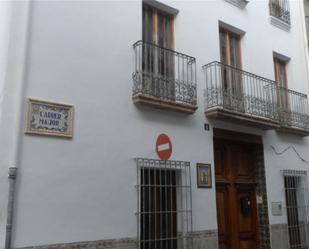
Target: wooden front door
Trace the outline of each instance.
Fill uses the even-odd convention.
[[[215,139],[214,143],[215,163],[216,184],[217,216],[219,239],[219,249],[255,249],[260,248],[259,243],[258,223],[255,185],[255,178],[256,160],[254,150],[257,148],[253,145]]]

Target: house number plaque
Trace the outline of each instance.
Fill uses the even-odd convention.
[[[26,134],[44,135],[51,136],[65,137],[72,138],[73,132],[73,106],[71,105],[62,104],[44,101],[32,99],[28,99],[28,104],[27,123]]]

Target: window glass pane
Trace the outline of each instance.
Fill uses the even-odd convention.
[[[160,14],[158,14],[158,44],[160,47],[164,47],[164,16],[163,16]]]
[[[167,16],[165,20],[165,30],[166,38],[165,47],[168,48],[173,48],[171,47],[172,43],[171,45],[172,40],[171,37],[172,39],[171,32],[172,32],[171,27],[171,17]]]
[[[275,66],[275,79],[279,86],[286,87],[287,87],[286,77],[285,72],[285,68],[286,66],[285,62],[279,60],[275,58],[274,60]]]
[[[239,40],[238,36],[233,36],[235,35],[230,34],[230,65],[238,68],[242,65],[240,65],[239,50],[239,45],[238,47]]]
[[[143,9],[143,19],[142,28],[143,30],[142,35],[142,39],[145,41],[149,42],[153,42],[153,36],[152,38],[153,30],[153,11],[151,8],[144,6]]]
[[[220,52],[221,62],[226,64],[227,63],[226,48],[226,32],[225,32],[222,30],[220,30]]]

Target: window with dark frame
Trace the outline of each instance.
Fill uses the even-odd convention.
[[[274,58],[274,62],[275,80],[277,85],[278,91],[278,103],[280,107],[285,109],[289,109],[288,89],[288,84],[287,80],[286,67],[287,62],[275,57]]]
[[[150,6],[143,4],[143,12],[142,35],[143,41],[147,43],[143,48],[143,57],[142,55],[143,63],[143,71],[146,72],[146,77],[144,81],[144,88],[148,89],[153,95],[165,96],[172,101],[175,97],[174,72],[175,58],[174,60],[175,54],[169,50],[174,48],[174,16],[165,12]],[[148,80],[150,76],[152,80]]]
[[[141,190],[142,194],[141,203],[141,211],[143,214],[141,217],[141,248],[150,249],[152,248],[157,249],[177,249],[177,228],[176,182],[176,172],[172,170],[143,169],[141,173]]]
[[[174,19],[178,12],[178,10],[155,1],[144,1],[142,7],[142,40],[135,42],[133,45],[135,56],[135,71],[133,74],[134,87],[133,85],[133,102],[137,104],[141,104],[188,113],[189,114],[194,113],[197,108],[196,83],[196,59],[189,55],[174,50]]]
[[[226,29],[219,27],[220,57],[222,65],[221,72],[223,92],[224,92],[223,102],[226,107],[230,107],[239,111],[244,109],[244,103],[242,97],[243,92],[242,79],[242,75],[238,69],[241,69],[241,53],[240,44],[241,36]],[[232,106],[236,104],[238,106]]]
[[[230,66],[235,67],[241,69],[241,60],[240,43],[240,39],[241,39],[240,35],[232,32],[228,30],[221,28],[219,28],[220,40],[220,56],[221,62]]]

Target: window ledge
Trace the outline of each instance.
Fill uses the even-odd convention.
[[[230,3],[235,6],[239,8],[244,9],[249,1],[247,0],[225,0],[226,2]]]
[[[291,27],[291,25],[281,20],[280,19],[273,16],[270,16],[270,23],[275,26],[285,31],[289,31]]]

